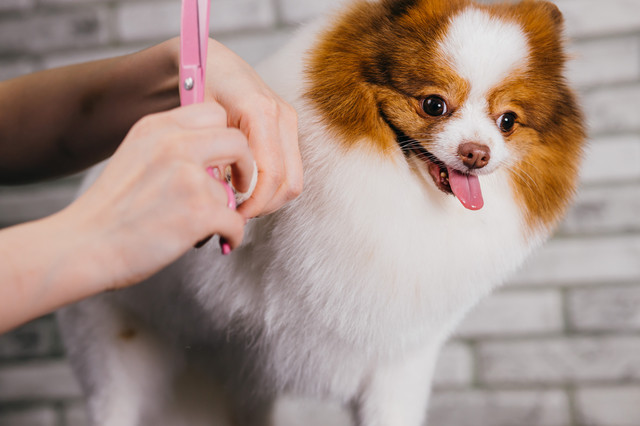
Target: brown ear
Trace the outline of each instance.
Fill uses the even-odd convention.
[[[564,27],[564,18],[562,13],[557,6],[553,3],[543,0],[533,2],[534,10],[542,15],[546,16],[553,24],[557,30],[562,30]]]
[[[383,0],[382,3],[389,13],[388,17],[394,18],[405,14],[421,0]]]

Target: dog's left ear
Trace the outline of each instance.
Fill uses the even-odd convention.
[[[552,20],[556,26],[556,27],[561,28],[564,26],[564,18],[562,13],[558,7],[553,3],[546,1],[541,1],[540,3]]]
[[[538,16],[546,18],[546,20],[550,21],[556,30],[561,31],[564,29],[564,18],[562,13],[559,9],[555,4],[545,0],[531,1],[530,3],[532,7],[532,12]]]

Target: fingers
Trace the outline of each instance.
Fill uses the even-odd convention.
[[[148,136],[148,148],[167,161],[183,159],[199,164],[205,169],[209,167],[218,167],[223,170],[230,164],[232,167],[235,187],[241,191],[247,191],[252,181],[254,161],[245,136],[237,129],[227,127],[227,115],[223,107],[214,102],[207,102],[152,115],[142,120],[136,126],[136,131],[139,135]]]
[[[164,121],[183,136],[171,138],[180,141],[173,154],[184,152],[192,161],[200,161],[203,166],[231,166],[233,186],[240,192],[246,192],[250,189],[253,176],[253,157],[257,166],[258,173],[257,186],[249,199],[241,205],[238,211],[246,218],[268,214],[277,210],[300,194],[303,183],[303,173],[297,133],[297,115],[295,110],[264,85],[262,81],[253,82],[255,90],[245,91],[243,97],[223,97],[219,100],[225,104],[227,112],[221,105],[214,101],[182,108],[156,115],[155,119]],[[247,139],[251,153],[247,152]],[[227,126],[240,129],[241,133]]]
[[[254,159],[245,137],[238,129],[214,129],[212,130],[198,130],[184,136],[182,150],[194,162],[201,164],[203,168],[212,167],[217,167],[223,170],[227,165],[231,165],[233,173],[234,185],[239,191],[247,191],[252,181],[254,165]]]
[[[164,113],[158,114],[162,120],[164,114],[166,114],[168,120],[180,128],[191,129],[226,128],[228,120],[226,111],[218,102],[205,102],[178,108]]]
[[[273,98],[260,104],[246,116],[249,143],[258,166],[258,184],[250,199],[244,203],[239,210],[244,216],[248,218],[273,212],[299,195],[302,189],[302,166],[298,144],[297,127],[297,118],[295,110],[278,98]],[[260,111],[260,116],[253,115],[255,110]]]
[[[232,250],[241,244],[244,231],[245,219],[230,206],[235,201],[229,193],[224,182],[210,176],[206,171],[196,180],[200,181],[199,188],[204,191],[193,200],[194,208],[190,208],[191,222],[196,229],[197,243],[194,247],[199,248],[208,243],[213,235],[218,235],[228,243]]]
[[[206,167],[213,166],[224,166],[234,164],[237,169],[244,175],[243,178],[250,181],[253,169],[253,157],[247,141],[244,135],[238,129],[218,129],[196,130],[184,133],[180,142],[184,144],[179,150],[186,155],[189,159]]]
[[[265,207],[264,210],[268,212],[274,211],[295,198],[301,193],[303,185],[303,174],[302,163],[299,148],[297,126],[297,115],[292,108],[280,120],[280,137],[282,149],[282,154],[284,166],[284,175],[282,180],[275,195]]]
[[[190,106],[151,116],[143,122],[139,131],[147,136],[148,147],[154,153],[150,157],[164,169],[168,168],[170,164],[182,163],[182,173],[200,175],[189,186],[208,189],[209,193],[204,202],[199,195],[197,205],[207,205],[204,210],[198,208],[192,212],[199,239],[215,234],[225,238],[233,249],[242,241],[244,218],[228,206],[227,192],[220,181],[207,175],[207,167],[224,169],[228,164],[232,166],[238,187],[248,189],[254,170],[254,161],[245,136],[237,129],[227,127],[227,116],[225,110],[215,102]],[[202,233],[202,225],[207,232]],[[189,193],[186,187],[184,193]]]
[[[250,199],[240,206],[239,211],[248,218],[273,212],[301,193],[303,183],[301,162],[297,136],[297,116],[294,109],[273,92],[251,67],[231,51],[216,41],[210,39],[209,47],[217,61],[226,65],[208,67],[206,98],[220,102],[227,110],[229,125],[240,129],[248,138],[250,147],[256,160],[258,171],[257,186]],[[233,179],[235,187],[239,189],[245,185],[238,182],[234,174]]]
[[[228,244],[234,249],[240,246],[244,235],[244,230],[245,220],[240,214],[233,210],[229,209],[225,206],[221,209],[216,209],[215,214],[211,215],[208,235],[212,235],[216,234],[225,239]]]

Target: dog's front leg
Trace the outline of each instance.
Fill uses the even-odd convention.
[[[375,366],[363,384],[361,391],[353,403],[353,415],[357,426],[420,426],[424,423],[430,393],[432,376],[440,344],[433,344],[397,360],[395,363]]]

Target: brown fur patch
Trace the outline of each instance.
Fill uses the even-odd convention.
[[[525,212],[526,221],[531,229],[553,226],[564,213],[577,184],[577,173],[585,135],[583,118],[574,96],[563,78],[565,58],[562,35],[563,19],[557,7],[544,1],[526,0],[519,4],[477,5],[468,0],[384,0],[378,3],[357,2],[346,11],[322,37],[312,51],[307,71],[310,88],[306,95],[332,129],[347,147],[365,140],[383,153],[398,152],[397,137],[400,133],[418,142],[428,150],[433,137],[464,102],[469,92],[469,83],[452,71],[438,49],[438,42],[445,37],[450,18],[466,7],[477,7],[502,20],[515,23],[522,28],[529,41],[531,53],[527,66],[494,89],[489,96],[489,115],[495,120],[508,110],[518,114],[518,126],[512,133],[505,135],[505,141],[519,157],[519,162],[510,171],[513,189]],[[436,118],[421,114],[420,101],[430,95],[438,95],[447,102],[450,114]]]
[[[531,52],[528,69],[519,77],[506,83],[491,95],[492,104],[507,101],[513,111],[519,114],[519,127],[507,140],[507,144],[513,146],[520,154],[520,161],[511,171],[512,185],[520,204],[525,207],[527,223],[532,230],[554,226],[563,215],[575,192],[586,134],[583,116],[573,93],[565,81],[564,70],[566,59],[564,48],[562,15],[555,5],[540,1],[525,1],[519,4],[492,6],[488,8],[490,12],[517,23],[524,29],[529,41]]]
[[[423,7],[425,0],[411,0],[397,1],[387,0],[379,3],[357,2],[348,10],[322,38],[313,50],[307,70],[310,88],[306,95],[319,110],[334,131],[335,130],[348,146],[366,137],[384,151],[396,145],[395,136],[383,118],[384,114],[407,125],[416,125],[416,102],[420,97],[431,94],[429,87],[438,87],[440,92],[447,92],[460,102],[462,96],[456,86],[465,86],[451,72],[437,66],[443,63],[432,41],[442,37],[448,17],[468,2],[464,0],[431,0],[428,7]]]
[[[137,335],[137,331],[133,328],[129,327],[125,328],[124,328],[120,331],[119,338],[122,340],[126,341],[130,341],[134,339]]]

